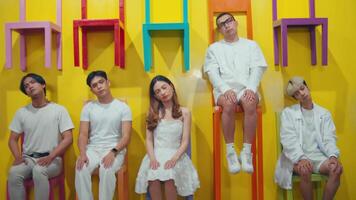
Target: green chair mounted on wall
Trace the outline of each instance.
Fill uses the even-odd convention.
[[[145,22],[143,25],[143,38],[144,60],[144,67],[145,71],[150,71],[152,64],[152,46],[151,31],[165,31],[170,30],[170,31],[174,30],[183,31],[183,49],[184,63],[184,67],[185,71],[189,71],[190,56],[189,37],[188,11],[187,0],[183,0],[183,23],[176,22],[178,23],[151,23],[150,18],[150,0],[145,0]]]
[[[327,180],[328,178],[327,176],[319,174],[314,174],[314,172],[311,176],[311,179],[314,184],[314,185],[316,192],[316,198],[317,200],[321,200],[323,195],[323,190],[321,184],[322,182]],[[280,117],[281,113],[280,112],[276,112],[276,134],[277,154],[277,158],[279,157],[282,151],[282,146],[280,142],[280,128],[281,122]],[[285,199],[284,196],[284,190],[286,193],[286,199],[289,200],[293,200],[293,189],[286,189],[280,188],[278,185],[278,199],[280,200]],[[297,174],[293,174],[292,181],[293,183],[300,182],[300,178]]]

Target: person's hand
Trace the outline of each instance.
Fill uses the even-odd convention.
[[[111,167],[113,165],[115,158],[116,157],[114,152],[110,151],[102,160],[101,162],[104,164],[104,168],[106,169]]]
[[[256,100],[257,96],[255,92],[249,89],[246,89],[242,97],[242,98],[246,100],[246,102],[256,102]]]
[[[158,169],[158,168],[160,165],[160,163],[155,159],[151,160],[150,161],[150,168],[154,170]]]
[[[231,89],[227,91],[224,93],[224,95],[225,99],[229,101],[234,104],[238,103],[237,102],[237,100],[236,93]]]
[[[329,158],[328,161],[329,161],[328,166],[331,172],[332,171],[336,173],[338,173],[342,172],[342,166],[341,164],[336,157],[333,156]]]
[[[174,168],[175,164],[176,166],[176,162],[177,160],[173,158],[169,160],[165,163],[164,169],[169,169]]]
[[[89,162],[89,160],[86,154],[84,153],[85,154],[81,154],[79,157],[77,161],[77,170],[81,170],[85,164],[87,166]]]
[[[311,161],[310,161],[307,159],[302,159],[296,164],[297,169],[297,173],[300,175],[308,174],[312,173],[313,169],[313,165],[312,165]]]
[[[50,154],[50,155],[40,158],[37,160],[37,164],[41,166],[46,166],[50,165],[53,160],[55,157]]]
[[[14,158],[16,159],[14,160],[12,165],[14,166],[18,165],[22,163],[26,163],[22,156],[18,158]]]

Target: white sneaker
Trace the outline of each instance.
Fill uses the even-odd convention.
[[[241,151],[240,156],[242,168],[242,170],[248,173],[253,173],[254,169],[253,167],[252,160],[253,154],[251,153],[247,153],[243,151]]]
[[[235,151],[232,152],[227,154],[227,158],[228,168],[230,173],[235,174],[239,172],[241,168],[241,166],[236,153]]]

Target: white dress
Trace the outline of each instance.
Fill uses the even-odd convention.
[[[150,160],[147,154],[145,156],[142,161],[136,180],[135,192],[140,194],[148,192],[148,181],[158,180],[162,181],[173,180],[177,189],[177,193],[181,196],[187,196],[192,195],[199,186],[200,185],[196,169],[194,167],[188,155],[185,152],[176,163],[175,167],[170,169],[164,169],[164,165],[176,152],[180,146],[182,137],[183,123],[181,120],[161,120],[157,126],[153,133],[154,141],[154,153],[156,158],[160,165],[156,170],[150,169]]]

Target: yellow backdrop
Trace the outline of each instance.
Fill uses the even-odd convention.
[[[44,58],[43,35],[37,31],[27,37],[28,72],[43,74],[48,84],[48,98],[63,105],[68,109],[76,127],[74,131],[74,143],[65,156],[66,183],[67,199],[74,199],[74,165],[78,153],[77,142],[80,111],[84,100],[93,97],[85,83],[86,77],[89,71],[102,69],[108,72],[112,85],[112,91],[115,97],[125,98],[132,109],[133,115],[133,129],[131,142],[129,146],[129,176],[130,200],[144,198],[134,193],[135,178],[141,161],[145,153],[145,117],[148,106],[148,85],[151,78],[158,73],[170,77],[176,86],[181,104],[190,108],[193,116],[192,131],[192,159],[200,175],[201,187],[195,194],[196,199],[201,200],[213,199],[212,138],[212,111],[210,86],[201,71],[208,42],[207,0],[193,0],[189,2],[190,43],[191,53],[190,72],[183,72],[182,41],[179,32],[154,33],[153,70],[147,74],[143,69],[142,26],[144,22],[144,0],[126,0],[125,10],[126,22],[126,69],[122,70],[114,66],[113,32],[101,32],[89,33],[89,68],[88,72],[73,66],[73,53],[72,20],[80,18],[80,1],[65,0],[63,4],[63,70],[58,72],[54,61],[51,69],[44,69]],[[291,30],[289,34],[289,66],[284,68],[273,65],[272,6],[269,0],[252,1],[254,37],[262,49],[269,65],[261,83],[262,103],[263,109],[264,199],[276,199],[276,185],[273,180],[274,169],[276,160],[275,123],[274,113],[293,102],[283,95],[284,83],[293,75],[303,75],[310,86],[314,100],[331,111],[337,128],[338,144],[341,150],[341,161],[344,167],[341,186],[335,199],[352,199],[356,194],[356,175],[352,166],[356,165],[356,157],[352,155],[356,129],[356,79],[354,79],[356,58],[354,51],[356,40],[353,35],[355,31],[356,17],[354,10],[356,2],[352,0],[316,0],[316,16],[329,18],[329,64],[325,67],[320,65],[320,28],[317,33],[318,66],[310,66],[309,35],[307,29]],[[9,134],[8,126],[18,108],[30,101],[18,89],[19,82],[24,73],[19,70],[19,39],[17,34],[13,34],[13,68],[9,70],[4,68],[5,61],[4,22],[17,21],[19,17],[19,2],[15,0],[10,1],[0,0],[0,62],[1,66],[0,77],[0,150],[2,154],[0,158],[0,199],[4,199],[5,195],[7,172],[12,163],[13,158],[7,146]],[[227,173],[226,165],[224,161],[222,176],[223,199],[247,199],[251,198],[250,176],[246,174],[231,175]],[[159,22],[180,21],[182,16],[180,0],[152,0],[152,21]],[[32,0],[28,1],[27,18],[31,20],[55,19],[55,0]],[[118,0],[89,0],[88,5],[89,18],[111,18],[118,17]],[[308,1],[285,0],[279,4],[279,17],[306,17],[308,13]],[[241,122],[239,122],[236,140],[239,150],[241,147]],[[241,36],[245,35],[245,18],[239,16]],[[55,48],[52,55],[55,61]]]

